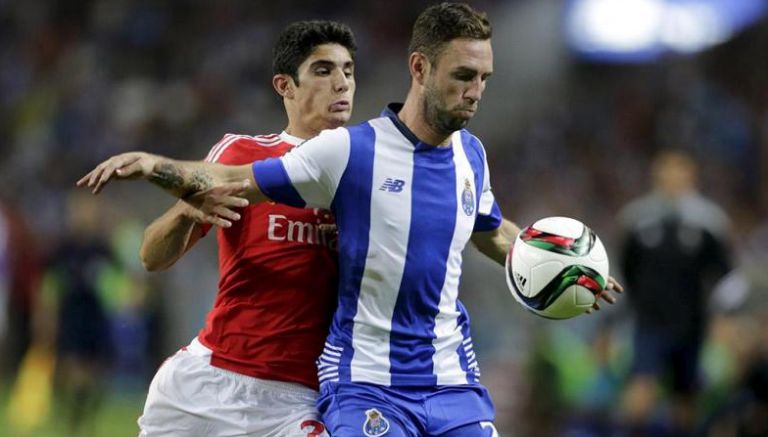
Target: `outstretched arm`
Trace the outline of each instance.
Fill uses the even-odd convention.
[[[187,200],[200,193],[225,184],[249,181],[241,196],[253,202],[266,200],[254,180],[250,164],[236,166],[232,166],[200,161],[181,161],[143,152],[128,152],[110,158],[100,164],[77,182],[77,186],[93,188],[93,193],[98,194],[112,179],[145,179],[158,186],[176,197]]]
[[[247,206],[249,201],[256,202],[266,200],[254,180],[250,165],[231,166],[207,162],[187,161],[179,161],[143,152],[130,152],[114,156],[103,162],[77,182],[77,186],[93,188],[93,193],[98,194],[112,179],[146,179],[173,195],[183,200],[198,211],[188,211],[198,223],[207,223],[228,228],[231,224],[230,220],[239,220],[239,215],[233,208]]]

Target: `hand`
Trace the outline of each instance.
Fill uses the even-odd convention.
[[[113,156],[100,164],[77,182],[77,186],[93,188],[93,194],[98,194],[111,179],[133,179],[150,176],[152,173],[160,157],[143,152],[129,152]]]
[[[596,300],[591,309],[587,310],[586,313],[589,314],[594,310],[600,310],[599,300],[602,299],[611,304],[614,304],[616,301],[616,297],[609,293],[609,291],[613,291],[617,293],[623,293],[624,287],[613,277],[609,275],[605,288],[596,296]]]
[[[240,214],[234,211],[233,208],[242,208],[249,204],[248,200],[238,196],[250,187],[248,179],[241,182],[229,183],[196,193],[183,199],[188,206],[185,211],[185,215],[197,223],[204,224],[209,224],[225,228],[232,227],[232,221],[240,220]]]

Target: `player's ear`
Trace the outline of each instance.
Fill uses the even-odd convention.
[[[429,71],[429,62],[427,58],[423,53],[417,52],[412,52],[409,58],[409,68],[411,76],[422,86],[426,77]]]
[[[286,74],[277,74],[273,76],[272,84],[274,88],[279,95],[284,98],[291,99],[294,97],[295,83],[293,79],[290,75]]]

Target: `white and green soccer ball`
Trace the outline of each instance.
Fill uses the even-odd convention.
[[[595,233],[580,221],[565,217],[546,217],[521,230],[508,254],[505,267],[507,283],[513,296],[523,307],[540,316],[551,319],[566,319],[585,313],[595,302],[596,298],[606,285],[609,273],[609,260],[603,244]]]

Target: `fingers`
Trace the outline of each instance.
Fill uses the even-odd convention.
[[[241,218],[240,214],[227,208],[223,206],[217,206],[211,211],[217,216],[223,218],[229,219],[233,221],[237,221]]]
[[[224,228],[228,228],[232,226],[232,222],[226,219],[215,214],[209,214],[202,211],[191,206],[187,212],[187,215],[191,218],[197,223],[202,224],[208,224]]]
[[[115,169],[115,173],[122,179],[126,179],[138,177],[144,175],[144,170],[139,159],[134,162]]]
[[[217,226],[224,228],[228,228],[232,226],[232,222],[221,217],[214,215],[206,215],[204,218],[204,222],[212,225]]]
[[[624,289],[624,288],[616,279],[611,276],[609,276],[606,287],[606,289],[609,289],[615,291],[619,293],[623,293]]]
[[[248,201],[239,196],[250,188],[250,183],[247,179],[242,181],[224,184],[220,186],[214,188],[210,190],[210,192],[219,195],[224,195],[232,197],[245,201],[238,205],[233,204],[232,206],[236,206],[243,207],[248,205]]]
[[[219,199],[221,205],[229,207],[235,207],[240,208],[245,207],[249,205],[249,201],[241,197],[229,196],[221,196]]]
[[[611,304],[615,304],[616,302],[616,298],[609,293],[608,294],[607,290],[604,290],[600,293],[599,298],[601,298],[605,301]]]
[[[128,153],[115,156],[101,163],[93,170],[77,181],[77,186],[93,188],[93,194],[98,194],[103,188],[113,177],[116,173],[120,178],[127,177],[123,175],[124,167],[128,166],[133,169],[128,173],[129,176],[136,172],[135,171],[136,162],[141,158],[138,154],[132,153]]]

